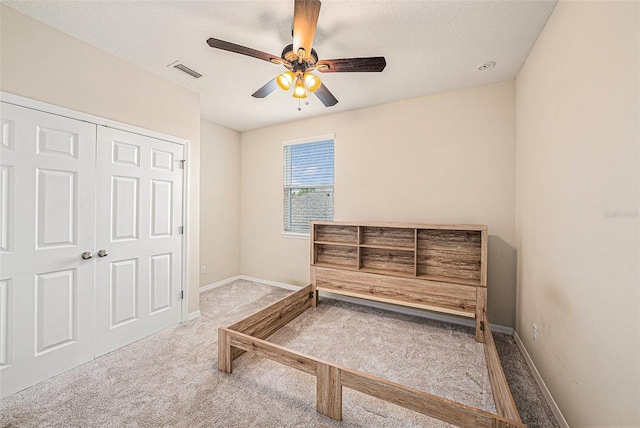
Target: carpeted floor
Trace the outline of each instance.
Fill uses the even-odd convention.
[[[344,388],[343,422],[334,421],[315,412],[315,378],[270,361],[246,354],[234,362],[234,373],[230,375],[217,371],[217,326],[230,324],[288,295],[290,291],[245,281],[238,281],[201,294],[202,317],[136,342],[0,401],[0,427],[163,427],[443,427],[448,425],[428,417]],[[472,329],[325,299],[316,310],[310,310],[272,336],[270,340],[301,352],[373,374],[487,410],[494,411],[481,345],[474,343]],[[552,415],[512,338],[501,334],[493,334],[515,399],[524,422],[531,427],[556,427]]]

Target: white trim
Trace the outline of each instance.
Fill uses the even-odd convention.
[[[310,234],[301,233],[299,232],[282,232],[281,235],[282,237],[290,239],[300,239],[309,240],[310,238]]]
[[[202,315],[200,310],[196,310],[196,311],[189,313],[186,321],[191,321],[201,317]]]
[[[202,293],[222,286],[230,283],[237,280],[244,279],[239,275],[237,275],[232,277],[200,287],[199,289],[199,293]]]
[[[293,291],[297,291],[304,287],[291,285],[289,284],[283,283],[251,277],[243,275],[240,275],[239,279],[245,280],[247,281],[254,282],[277,287],[282,288]]]
[[[334,140],[336,135],[332,133],[330,134],[326,134],[315,136],[307,137],[303,138],[284,141],[282,143],[283,146],[289,146],[309,143],[330,140]]]
[[[518,334],[514,329],[513,336],[518,348],[523,356],[533,376],[553,414],[558,424],[563,428],[570,428],[560,409],[555,401],[535,365]]]
[[[122,123],[48,103],[9,93],[0,90],[0,101],[6,103],[46,113],[51,114],[110,128],[182,145],[184,153],[185,164],[183,180],[183,210],[182,263],[182,284],[181,291],[184,291],[184,297],[181,304],[181,321],[187,321],[189,316],[188,311],[189,289],[189,266],[188,249],[189,245],[188,234],[189,202],[189,175],[190,167],[189,156],[190,144],[189,140],[165,134],[155,131]]]
[[[511,327],[494,324],[490,323],[490,326],[492,330],[492,332],[499,333],[507,335],[512,336],[515,330]]]
[[[189,320],[189,298],[190,294],[189,287],[190,282],[189,265],[189,242],[188,235],[190,231],[189,226],[189,209],[190,205],[189,188],[190,156],[189,158],[190,148],[190,142],[185,140],[183,151],[184,164],[183,175],[183,201],[182,226],[182,243],[183,247],[182,256],[182,277],[183,281],[182,286],[182,291],[184,291],[184,297],[181,308],[182,314],[181,318],[183,322]]]
[[[322,297],[328,298],[380,309],[386,310],[403,314],[460,325],[475,328],[475,322],[469,319],[431,312],[423,310],[367,300],[322,291]],[[241,275],[238,278],[244,280],[296,291],[303,287]],[[513,335],[513,328],[494,324],[490,324],[492,331],[508,335]]]

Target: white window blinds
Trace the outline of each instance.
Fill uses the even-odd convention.
[[[325,138],[320,141],[292,144],[284,143],[284,232],[304,233],[308,234],[310,230],[310,220],[333,220],[334,151],[334,145],[333,138]]]

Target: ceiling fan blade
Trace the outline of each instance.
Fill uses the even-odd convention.
[[[307,59],[311,54],[311,50],[316,28],[321,5],[320,0],[295,0],[294,9],[293,32],[293,52],[297,55],[301,47],[305,51],[304,58]]]
[[[270,54],[250,48],[229,42],[213,38],[208,38],[207,43],[210,47],[228,51],[245,55],[273,63],[280,64],[290,65],[289,61],[285,60],[278,56]]]
[[[386,65],[386,61],[384,57],[366,57],[362,58],[333,59],[329,60],[321,60],[316,63],[316,69],[320,72],[324,73],[337,72],[379,72],[383,71]]]
[[[257,98],[263,98],[265,97],[274,91],[278,86],[277,81],[276,83],[276,78],[274,78],[262,87],[252,94],[252,97]]]
[[[314,93],[326,107],[331,107],[338,103],[338,101],[335,97],[323,83],[321,85]]]

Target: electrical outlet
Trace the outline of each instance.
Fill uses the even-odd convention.
[[[537,342],[538,334],[538,327],[534,322],[533,327],[533,341],[536,342]]]
[[[201,274],[205,274],[206,272],[206,266],[202,265],[204,266],[201,266],[200,271]]]

